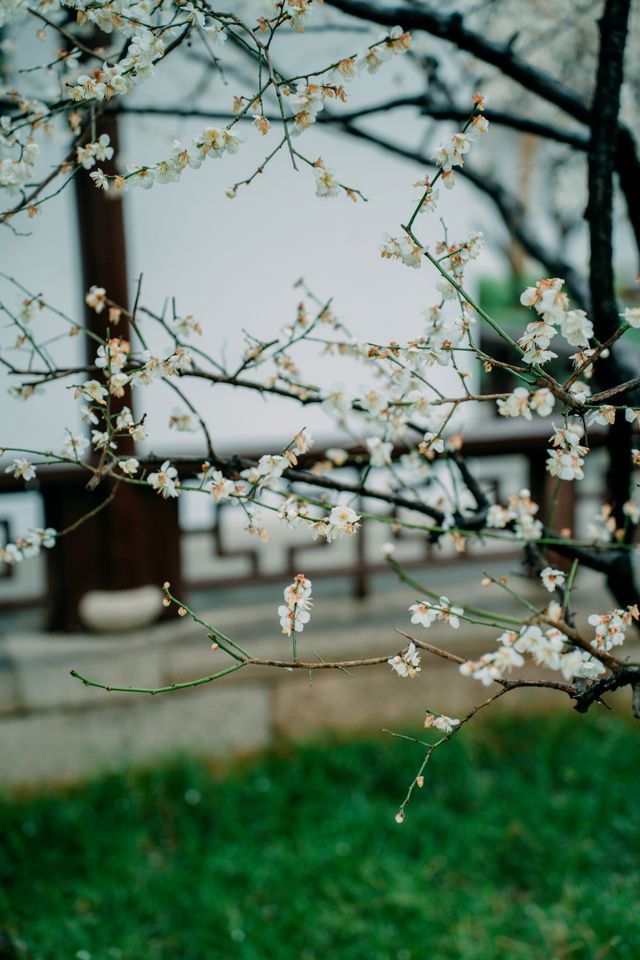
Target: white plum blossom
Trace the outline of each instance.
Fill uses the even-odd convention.
[[[312,583],[302,574],[298,574],[284,592],[285,604],[278,607],[278,612],[282,633],[290,637],[302,631],[304,627],[310,620],[310,609],[313,604],[311,597]]]
[[[332,171],[318,164],[315,171],[316,191],[316,195],[320,197],[335,197],[339,195],[341,188]]]
[[[425,729],[434,728],[446,734],[451,734],[459,726],[461,721],[458,719],[449,717],[445,715],[428,712],[427,711],[424,722]]]
[[[385,235],[384,241],[381,250],[381,256],[386,259],[397,259],[406,265],[413,268],[418,268],[422,265],[424,248],[421,247],[409,238],[396,238]]]
[[[420,623],[422,626],[429,627],[438,620],[442,620],[449,624],[453,629],[458,629],[460,625],[459,617],[463,616],[464,612],[463,607],[452,605],[447,597],[441,596],[437,605],[425,600],[420,603],[416,603],[409,608],[412,614],[411,623]]]
[[[250,483],[260,487],[272,487],[279,478],[283,475],[284,471],[290,467],[290,463],[286,456],[282,455],[263,455],[259,460],[256,466],[242,472],[242,476]]]
[[[517,387],[508,397],[497,400],[497,407],[500,415],[506,417],[522,417],[528,420],[532,419],[529,401],[529,391],[524,387]]]
[[[83,146],[78,146],[76,150],[77,160],[80,165],[85,169],[91,169],[95,164],[96,160],[103,161],[111,159],[114,154],[114,150],[110,143],[110,138],[108,134],[104,133],[99,137],[97,141],[88,143]]]
[[[36,478],[36,468],[31,461],[25,458],[16,458],[10,465],[5,468],[5,473],[11,473],[15,479],[21,478],[26,481]]]
[[[605,405],[593,410],[587,415],[587,422],[590,426],[595,423],[604,426],[612,425],[615,421],[616,413],[616,408],[611,405]]]
[[[588,448],[580,443],[584,433],[584,429],[578,420],[568,421],[567,427],[559,428],[554,425],[554,435],[549,439],[553,447],[548,450],[547,469],[551,475],[563,480],[582,479],[584,475],[583,471],[584,459],[588,452]]]
[[[369,453],[370,462],[373,467],[382,467],[390,465],[393,448],[393,444],[378,437],[373,437],[366,440],[366,446]]]
[[[583,310],[575,309],[566,313],[560,320],[560,332],[570,345],[581,347],[586,347],[593,336],[593,325]]]
[[[206,478],[204,484],[204,489],[213,496],[217,503],[229,499],[234,489],[234,485],[232,481],[226,478],[220,471],[215,470],[206,474]]]
[[[625,609],[616,609],[604,614],[593,614],[588,617],[588,623],[595,628],[595,636],[591,643],[594,649],[607,652],[613,647],[623,644],[625,639],[625,630],[632,625],[633,621],[638,621],[640,617],[639,609],[635,604],[629,606]]]
[[[187,411],[182,411],[178,408],[174,408],[169,420],[169,428],[181,432],[193,432],[197,429],[192,414]]]
[[[411,620],[411,624],[419,624],[425,627],[430,627],[438,619],[438,613],[436,609],[427,602],[413,604],[408,610],[412,613]]]
[[[109,396],[106,388],[96,380],[89,380],[84,382],[82,386],[78,390],[78,394],[83,394],[95,402],[101,405],[105,405],[105,397]]]
[[[617,526],[616,521],[611,504],[606,503],[601,506],[599,513],[592,518],[587,527],[587,532],[589,537],[594,543],[603,544],[611,542],[616,534]]]
[[[85,437],[69,434],[65,440],[61,448],[61,455],[65,458],[77,460],[85,451],[89,445],[89,441]]]
[[[525,352],[524,357],[525,362],[542,364],[558,355],[547,349],[558,328],[560,333],[570,345],[587,349],[594,332],[592,323],[583,310],[575,309],[569,311],[569,300],[563,289],[564,281],[559,278],[538,280],[535,286],[526,289],[520,297],[521,304],[534,309],[541,319],[529,324],[523,336],[518,342]]]
[[[503,529],[510,526],[515,536],[527,541],[531,541],[539,539],[543,531],[543,524],[535,517],[540,507],[531,499],[530,490],[522,489],[519,494],[513,495],[509,498],[507,507],[497,504],[492,505],[489,509],[487,516],[487,527],[495,529]]]
[[[102,312],[106,304],[106,291],[104,288],[93,285],[85,296],[85,303],[98,314]]]
[[[359,525],[360,517],[353,508],[346,505],[338,505],[333,507],[330,513],[328,521],[330,530],[325,536],[329,539],[335,539],[345,534],[350,535],[356,532]]]
[[[496,680],[502,679],[501,673],[498,667],[493,664],[494,654],[486,654],[476,661],[466,661],[460,665],[459,672],[464,676],[470,677],[479,681],[485,686],[489,686]]]
[[[308,431],[305,427],[294,436],[293,441],[295,452],[300,455],[304,455],[312,448],[314,441],[313,437],[309,430]]]
[[[112,441],[111,434],[107,431],[100,431],[95,429],[91,431],[91,444],[97,449],[116,449],[116,443]]]
[[[421,657],[414,643],[410,642],[406,650],[388,659],[387,663],[400,677],[414,679],[421,670]]]
[[[532,420],[532,411],[541,417],[546,417],[552,412],[555,401],[553,394],[548,388],[541,388],[531,393],[524,387],[517,387],[507,397],[498,399],[497,404],[499,414],[505,417],[522,417],[527,420]]]
[[[149,474],[147,482],[151,485],[156,492],[165,499],[178,497],[180,484],[177,469],[171,465],[169,460],[165,460],[158,471]]]
[[[540,571],[540,577],[545,588],[548,592],[552,592],[557,589],[562,587],[565,582],[565,574],[560,570],[548,566]]]
[[[119,461],[119,466],[123,473],[128,476],[133,476],[139,471],[139,461],[135,458],[131,457],[121,461]]]
[[[555,398],[552,392],[547,388],[541,388],[531,393],[529,399],[530,407],[539,417],[547,417],[552,413],[555,403]]]

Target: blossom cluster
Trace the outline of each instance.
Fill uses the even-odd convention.
[[[310,621],[310,610],[313,604],[311,596],[313,583],[302,574],[297,574],[293,582],[284,591],[285,604],[278,607],[278,612],[282,633],[290,637],[297,633],[301,633],[305,625]]]
[[[477,680],[487,686],[497,680],[502,680],[516,668],[524,667],[526,654],[537,665],[561,672],[566,680],[597,677],[606,671],[604,665],[587,651],[571,645],[564,633],[556,627],[543,627],[537,624],[522,625],[519,631],[507,630],[498,638],[498,649],[483,655],[476,661],[465,661],[459,668],[461,674]]]
[[[606,652],[624,643],[625,637],[625,629],[631,626],[634,621],[640,620],[640,612],[635,604],[629,606],[625,609],[615,609],[605,614],[593,614],[589,616],[588,621],[591,626],[595,627],[595,636],[590,643],[596,650]]]
[[[387,661],[389,665],[400,677],[414,679],[421,670],[421,658],[414,642],[410,642],[407,648]]]
[[[542,522],[536,516],[539,510],[539,505],[532,500],[529,489],[522,489],[519,494],[515,494],[508,498],[507,507],[495,503],[489,508],[487,516],[487,527],[494,529],[504,529],[508,527],[517,538],[527,541],[534,541],[541,537],[543,530]]]
[[[588,447],[583,444],[584,429],[581,423],[575,418],[564,427],[554,427],[554,434],[550,439],[551,447],[548,451],[547,469],[551,475],[563,480],[581,480],[584,476],[583,467],[585,458],[588,452]]]
[[[38,556],[42,548],[53,548],[56,542],[57,534],[55,529],[48,527],[31,529],[25,536],[19,538],[14,542],[9,542],[0,548],[0,561],[11,566],[21,562],[26,558],[30,559]]]
[[[523,360],[527,363],[540,365],[558,356],[548,348],[557,331],[556,327],[571,346],[587,348],[593,335],[593,325],[584,311],[576,309],[570,311],[568,295],[563,291],[564,280],[559,278],[540,279],[535,286],[527,288],[520,297],[521,304],[535,310],[539,318],[527,325],[525,332],[518,342],[524,351]]]
[[[412,612],[411,623],[418,624],[428,628],[438,621],[443,621],[453,628],[458,629],[460,625],[460,617],[464,615],[464,611],[462,607],[456,605],[452,605],[447,597],[441,596],[437,605],[425,600],[412,606],[408,609]]]
[[[497,404],[498,411],[501,416],[514,418],[521,417],[531,421],[533,412],[542,417],[550,416],[555,404],[554,394],[547,388],[540,388],[530,393],[525,387],[517,387],[507,397],[498,399]]]

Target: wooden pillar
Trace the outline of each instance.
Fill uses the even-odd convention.
[[[77,609],[79,599],[90,589],[124,589],[171,580],[175,590],[180,591],[180,544],[177,502],[160,499],[153,491],[120,484],[116,497],[104,510],[59,542],[49,559],[49,590],[51,601],[50,629],[75,630],[79,628]],[[82,297],[92,285],[104,287],[110,299],[127,309],[129,300],[123,202],[122,195],[97,189],[87,173],[82,170],[75,179],[82,273]],[[46,523],[59,531],[94,508],[109,495],[109,478],[102,481],[94,492],[85,489],[85,475],[76,482],[69,481],[48,489],[44,498]],[[107,114],[99,118],[95,136],[108,133],[117,157],[118,147],[117,117]],[[86,307],[85,322],[89,329],[105,338],[109,324],[108,312],[97,313]],[[131,331],[125,316],[109,333],[129,340]],[[118,453],[129,457],[135,453],[135,444],[130,437],[118,441]],[[95,342],[86,337],[88,363],[95,359]],[[132,391],[128,390],[118,404],[133,407]],[[115,172],[112,164],[100,163],[106,172]]]
[[[78,605],[85,592],[93,589],[108,590],[162,583],[168,579],[175,590],[180,591],[180,569],[177,500],[163,500],[150,488],[121,485],[114,502],[59,541],[54,550],[46,551],[50,600],[49,629],[71,632],[81,629],[78,613]],[[43,488],[46,523],[62,530],[96,507],[108,496],[109,490],[105,483],[93,491],[86,490],[86,474],[78,469],[77,479],[66,479],[58,483],[47,483]]]

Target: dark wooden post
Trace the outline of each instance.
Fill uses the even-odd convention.
[[[113,501],[95,517],[61,540],[48,559],[51,606],[50,629],[76,630],[80,627],[77,610],[79,599],[91,589],[122,589],[170,580],[176,590],[180,589],[180,547],[177,503],[161,500],[153,491],[121,484]],[[129,298],[123,203],[122,196],[97,189],[86,172],[81,170],[75,181],[82,271],[83,294],[93,285],[104,287],[110,299],[127,309]],[[109,479],[104,479],[93,492],[85,489],[86,476],[49,487],[44,498],[46,523],[59,531],[99,505],[109,494]],[[117,117],[107,114],[100,117],[95,136],[108,133],[117,156],[118,140]],[[109,322],[107,310],[99,314],[86,307],[85,324],[104,338]],[[110,333],[129,340],[132,330],[124,314]],[[135,452],[133,439],[119,440],[119,453],[129,457]],[[94,362],[96,345],[87,337],[87,362]],[[134,407],[131,391],[127,390],[120,403]],[[103,163],[102,167],[109,173],[109,164]]]

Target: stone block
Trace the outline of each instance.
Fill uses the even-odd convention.
[[[7,787],[62,782],[89,777],[106,770],[120,769],[130,764],[146,764],[181,753],[216,758],[251,752],[265,748],[269,743],[271,731],[269,692],[263,688],[237,687],[226,689],[219,686],[200,691],[193,690],[151,698],[141,695],[127,703],[118,701],[100,710],[60,711],[7,718],[0,726],[0,781]]]
[[[48,644],[48,639],[25,637],[22,646],[15,644],[12,659],[21,706],[28,711],[57,708],[68,709],[82,705],[102,705],[107,694],[99,689],[87,686],[70,676],[70,670],[74,669],[84,676],[97,681],[122,686],[159,686],[161,682],[161,649],[153,645],[107,640],[83,640],[75,646],[73,640]],[[129,695],[110,693],[110,697],[125,697]]]

